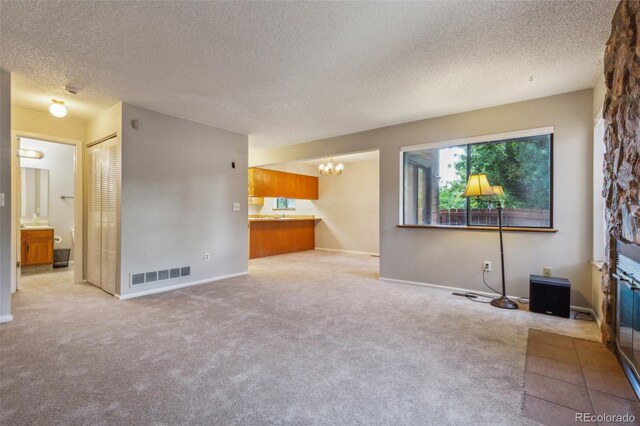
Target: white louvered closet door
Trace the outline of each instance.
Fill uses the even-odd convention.
[[[117,224],[116,217],[117,188],[116,184],[117,160],[117,150],[116,139],[114,138],[102,143],[102,204],[102,236],[101,247],[102,251],[101,276],[101,288],[110,294],[114,294],[116,290],[116,253],[117,235],[116,228]]]
[[[102,190],[102,152],[101,143],[88,148],[87,195],[87,281],[92,284],[101,287],[101,242]]]
[[[87,267],[87,281],[112,294],[116,292],[116,267],[117,223],[116,217],[117,205],[117,139],[114,138],[88,148],[88,156],[89,162],[87,182],[88,186],[87,225],[88,230],[87,237],[88,254]]]

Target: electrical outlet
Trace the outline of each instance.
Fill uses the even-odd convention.
[[[543,276],[545,276],[550,277],[552,273],[551,271],[551,267],[543,267]]]
[[[233,211],[239,211],[240,209],[240,203],[233,203]]]
[[[205,253],[204,259],[206,260],[204,261],[210,261],[210,253]]]
[[[483,270],[487,272],[491,272],[492,270],[492,262],[490,261],[484,261],[483,268],[484,268]]]

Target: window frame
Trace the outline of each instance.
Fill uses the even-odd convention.
[[[296,199],[284,197],[274,197],[273,205],[272,209],[273,211],[294,210],[296,209]],[[287,200],[287,207],[283,208],[279,208],[277,205],[279,199],[283,199]],[[293,201],[293,206],[289,206],[289,201]]]
[[[494,225],[470,225],[470,202],[468,198],[466,204],[467,212],[466,225],[444,225],[434,224],[422,225],[404,224],[404,155],[408,152],[444,148],[462,145],[466,145],[468,155],[472,144],[491,143],[526,137],[549,135],[550,139],[550,147],[549,160],[550,168],[549,173],[550,183],[549,226],[541,227],[528,227],[524,226],[512,227],[502,227],[506,230],[541,232],[556,232],[554,227],[554,146],[555,126],[543,127],[517,131],[477,136],[458,139],[413,145],[401,146],[399,156],[399,208],[398,227],[415,228],[430,228],[472,230],[492,230],[498,228]],[[466,169],[470,168],[469,161]]]

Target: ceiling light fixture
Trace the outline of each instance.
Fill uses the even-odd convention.
[[[19,149],[17,153],[18,157],[24,158],[39,159],[43,157],[43,153],[41,151],[26,149]]]
[[[67,114],[67,110],[65,106],[63,105],[64,103],[65,102],[53,99],[51,104],[49,108],[50,113],[54,116],[60,118],[65,117]]]
[[[337,165],[333,163],[333,159],[331,158],[329,162],[320,164],[319,166],[319,170],[322,175],[328,175],[332,174],[339,175],[344,171],[344,166],[342,163],[338,163]]]

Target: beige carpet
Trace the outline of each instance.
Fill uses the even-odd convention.
[[[530,327],[596,340],[598,333],[595,324],[532,314],[525,311],[505,311],[457,297],[444,290],[377,281],[378,259],[366,256],[314,251],[254,260],[247,276],[121,302],[91,286],[68,284],[62,274],[25,283],[13,299],[14,321],[0,326],[0,423],[9,425],[40,424],[210,424],[261,425],[268,424],[434,424],[477,424],[506,425],[535,424],[521,415],[527,334]]]

